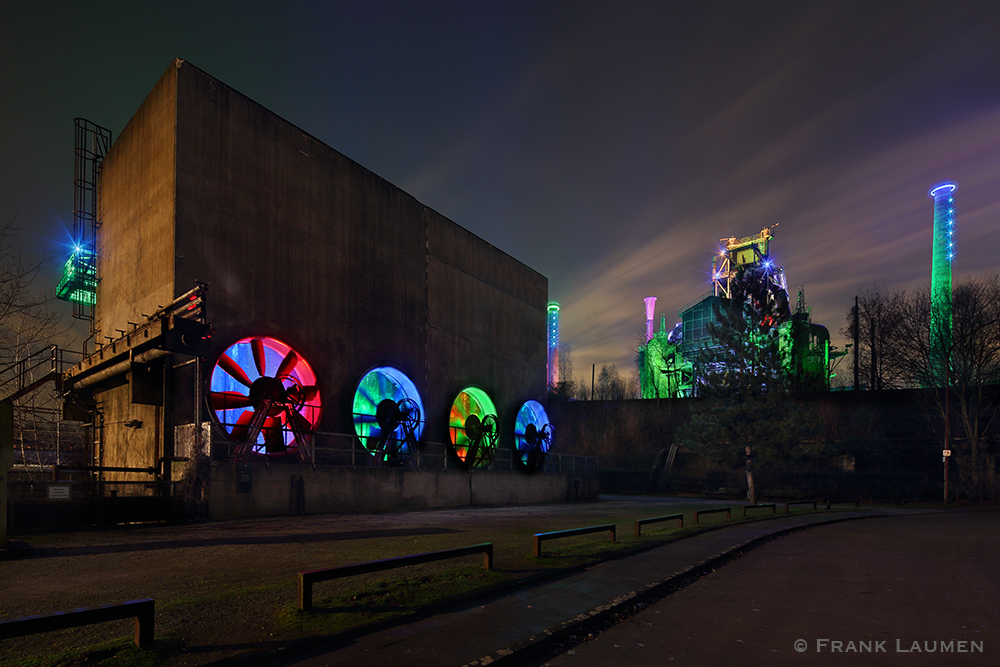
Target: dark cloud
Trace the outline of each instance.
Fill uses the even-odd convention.
[[[773,252],[785,267],[792,292],[802,283],[815,320],[837,332],[856,293],[877,284],[911,290],[929,277],[932,209],[926,190],[943,179],[958,180],[959,254],[954,268],[958,278],[997,271],[1000,193],[1000,6],[991,1],[769,2],[305,2],[278,9],[273,3],[18,3],[0,21],[0,52],[4,56],[0,220],[15,216],[36,250],[57,255],[70,222],[73,116],[83,116],[119,132],[174,56],[187,59],[549,277],[551,298],[562,302],[562,338],[573,345],[579,375],[594,363],[631,364],[630,350],[643,326],[643,297],[653,295],[671,325],[679,309],[708,290],[712,254],[723,237],[749,235],[778,222]]]

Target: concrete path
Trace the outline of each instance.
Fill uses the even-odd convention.
[[[358,638],[338,641],[290,656],[276,651],[248,664],[320,666],[374,665],[396,667],[407,665],[436,666],[537,664],[553,651],[609,626],[749,550],[776,537],[813,526],[892,514],[923,513],[919,510],[852,510],[830,514],[790,515],[706,532],[630,556],[600,564],[570,576],[508,592],[502,595]]]
[[[767,665],[771,667],[818,665],[1000,665],[1000,512],[954,512],[849,522],[801,532],[761,546],[745,557],[697,581],[590,640],[574,646],[545,664],[555,667],[655,666],[672,665]]]

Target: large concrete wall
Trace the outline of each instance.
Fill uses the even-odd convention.
[[[115,336],[199,282],[208,283],[207,319],[214,327],[205,371],[230,344],[249,336],[273,336],[290,345],[310,363],[317,376],[324,408],[318,431],[352,433],[352,396],[362,375],[374,366],[394,365],[409,375],[422,395],[426,411],[425,440],[446,442],[449,405],[461,387],[474,383],[491,394],[501,414],[507,447],[516,408],[525,400],[545,397],[546,278],[417,201],[406,193],[192,65],[179,60],[172,64],[109,152],[101,178],[101,290],[97,312],[103,335]],[[98,387],[106,422],[105,464],[149,466],[160,456],[171,456],[168,436],[174,425],[191,422],[193,375],[175,377],[172,410],[131,404],[128,385]],[[136,418],[144,422],[143,430],[125,430],[123,424]]]
[[[128,331],[132,329],[130,322],[145,322],[138,319],[142,313],[151,314],[174,299],[175,280],[173,267],[176,175],[175,154],[176,136],[175,131],[177,79],[175,68],[170,68],[164,74],[114,143],[102,163],[98,193],[98,208],[101,227],[98,237],[98,269],[100,279],[96,312],[97,344],[105,344],[105,337],[118,338],[117,330]]]
[[[447,219],[436,215],[429,216],[427,273],[428,291],[427,364],[428,385],[436,390],[425,399],[428,417],[444,424],[454,396],[466,385],[478,385],[491,395],[500,414],[503,446],[512,446],[513,423],[518,409],[525,399],[545,397],[547,280]]]
[[[98,193],[98,209],[101,228],[97,239],[99,287],[95,318],[95,345],[106,345],[109,338],[119,338],[121,331],[131,331],[134,323],[144,323],[149,315],[175,298],[174,253],[175,194],[176,190],[175,135],[177,78],[175,68],[168,68],[114,143],[102,163]],[[98,407],[104,418],[103,438],[96,453],[98,462],[106,466],[125,467],[150,467],[164,454],[164,413],[160,406],[133,404],[128,378],[124,376],[102,386],[95,392]],[[108,478],[148,479],[149,477],[111,473]],[[125,423],[142,421],[143,429],[126,428]]]
[[[377,512],[429,508],[551,503],[555,502],[596,501],[598,497],[598,480],[596,476],[577,476],[562,474],[544,474],[526,475],[514,472],[463,472],[452,470],[414,470],[386,468],[364,468],[316,467],[275,464],[268,467],[261,464],[212,463],[208,492],[208,515],[213,520],[296,514],[317,514],[339,512]],[[241,470],[250,489],[241,493],[239,485]]]
[[[427,407],[427,438],[445,440],[448,405],[464,384],[478,384],[491,393],[500,408],[544,395],[546,278],[428,208],[396,187],[194,67],[181,63],[177,69],[178,89],[175,291],[181,293],[198,280],[209,283],[209,319],[215,327],[212,354],[249,335],[270,335],[283,340],[306,357],[320,378],[325,411],[319,430],[350,433],[353,393],[360,377],[373,366],[395,364],[415,381]]]

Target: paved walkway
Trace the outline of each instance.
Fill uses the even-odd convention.
[[[769,667],[846,666],[1000,665],[1000,569],[1000,511],[952,511],[870,521],[851,521],[797,533],[769,543],[639,612],[633,617],[545,662],[552,667],[658,666],[715,667],[722,665],[765,665]]]
[[[275,651],[242,664],[322,666],[373,665],[390,667],[425,666],[522,665],[538,661],[562,642],[573,642],[581,634],[636,612],[655,600],[763,542],[797,530],[826,523],[899,514],[915,514],[927,510],[879,509],[843,511],[829,514],[791,515],[706,532],[616,560],[605,562],[569,576],[508,591],[501,595],[353,639],[345,638],[303,651]]]

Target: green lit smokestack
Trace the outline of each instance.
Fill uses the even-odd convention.
[[[929,362],[932,386],[944,386],[952,342],[952,271],[951,264],[955,255],[955,206],[953,193],[958,188],[955,183],[948,182],[937,185],[929,191],[929,196],[934,199],[934,211],[930,322],[930,357]]]
[[[547,381],[550,389],[555,389],[558,385],[561,379],[559,375],[559,312],[560,308],[558,303],[553,301],[548,303],[547,308]]]

